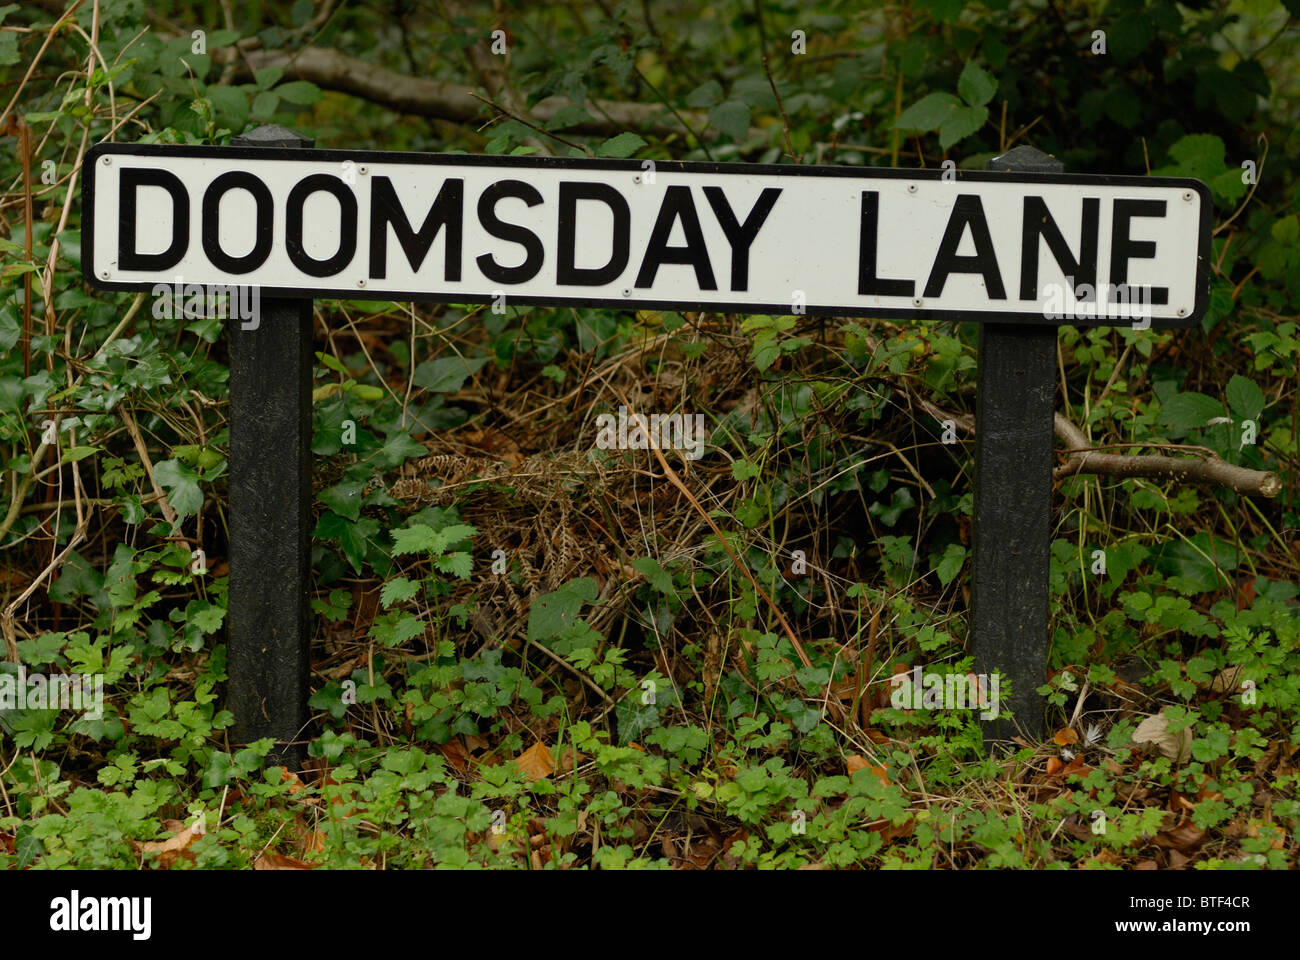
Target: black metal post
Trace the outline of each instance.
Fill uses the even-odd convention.
[[[271,736],[278,741],[266,763],[300,769],[306,750],[287,741],[302,741],[308,720],[310,627],[308,594],[310,577],[312,299],[255,298],[252,321],[230,320],[230,445],[229,510],[230,558],[228,626],[228,706],[235,718],[231,736],[237,744]],[[283,127],[265,125],[231,141],[238,146],[310,148],[315,142]]]
[[[985,740],[1006,740],[1019,730],[1033,737],[1042,736],[1044,699],[1035,692],[1045,682],[1048,639],[1050,538],[1057,328],[1045,318],[1041,325],[984,323],[979,330],[973,525],[972,595],[968,650],[974,657],[977,674],[1001,673],[1011,684],[1010,697],[1002,695],[998,717],[984,723]],[[1065,165],[1032,147],[1018,147],[988,162],[989,170],[1022,173],[1062,173]]]

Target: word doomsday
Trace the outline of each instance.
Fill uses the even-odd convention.
[[[1139,304],[1154,326],[1192,326],[1208,303],[1209,190],[1197,180],[860,168],[475,156],[267,148],[103,144],[89,154],[84,192],[87,248],[82,265],[91,284],[108,289],[147,289],[164,277],[183,276],[187,282],[257,287],[270,295],[719,311],[1115,324],[1114,311],[1096,303],[1096,290],[1110,290]]]

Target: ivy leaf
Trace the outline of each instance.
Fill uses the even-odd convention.
[[[440,393],[448,393],[460,390],[466,380],[488,362],[488,358],[469,358],[454,356],[427,361],[418,365],[412,376],[413,383],[431,392]]]
[[[581,578],[569,582],[556,591],[538,596],[531,606],[528,627],[529,640],[540,641],[554,637],[573,625],[584,602],[594,601],[598,593],[595,580],[589,578]]]
[[[422,457],[428,454],[428,449],[412,439],[408,432],[400,430],[390,435],[385,441],[381,449],[375,452],[372,456],[375,463],[381,467],[387,469],[395,467],[411,457]]]
[[[970,107],[981,107],[986,105],[992,98],[996,92],[997,84],[981,67],[972,60],[966,63],[958,81],[958,92]]]
[[[359,520],[362,495],[366,485],[364,481],[343,481],[323,490],[318,495],[318,499],[337,514],[353,521]]]
[[[159,462],[155,465],[153,479],[166,490],[168,501],[180,519],[196,514],[202,506],[204,498],[198,483],[198,476],[189,466],[178,460],[173,459]]]

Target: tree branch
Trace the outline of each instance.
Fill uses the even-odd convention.
[[[269,67],[282,67],[287,77],[309,81],[322,88],[347,93],[399,112],[462,123],[481,121],[481,102],[471,95],[471,88],[463,84],[407,76],[329,48],[307,47],[294,53],[280,50],[246,52],[232,79],[239,83],[251,79],[254,71]],[[565,132],[612,136],[631,128],[663,136],[687,133],[667,109],[657,104],[605,101],[594,101],[594,105],[607,116],[567,127]],[[536,103],[529,112],[532,118],[544,124],[569,102],[567,98],[554,95]],[[707,122],[703,116],[689,116],[702,127]]]
[[[1082,431],[1060,414],[1055,415],[1055,433],[1067,448],[1069,455],[1064,463],[1053,470],[1053,477],[1058,480],[1080,473],[1105,475],[1123,478],[1142,477],[1219,485],[1241,493],[1273,498],[1281,491],[1282,483],[1277,473],[1256,470],[1231,464],[1212,454],[1203,459],[1182,459],[1156,455],[1128,455],[1101,453],[1092,450]]]
[[[1159,455],[1126,455],[1096,452],[1080,429],[1058,412],[1054,419],[1055,434],[1065,447],[1066,461],[1053,469],[1053,480],[1058,481],[1077,474],[1102,475],[1124,478],[1142,477],[1223,486],[1240,493],[1273,498],[1283,489],[1277,473],[1256,470],[1231,464],[1212,454],[1203,459],[1182,459]],[[917,404],[938,421],[952,420],[956,428],[972,434],[975,429],[974,416],[948,413],[924,398],[916,398]]]

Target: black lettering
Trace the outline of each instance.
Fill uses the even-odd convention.
[[[567,285],[599,286],[612,282],[620,276],[628,264],[630,248],[630,212],[626,200],[614,187],[596,182],[566,182],[560,183],[558,223],[557,283]],[[579,200],[599,201],[608,206],[613,214],[612,250],[608,262],[600,268],[579,268],[575,266],[576,241],[577,204]]]
[[[373,178],[371,189],[369,271],[371,278],[386,278],[388,226],[392,226],[397,239],[413,271],[419,270],[439,231],[446,227],[445,245],[444,280],[456,282],[461,279],[462,226],[464,179],[449,179],[444,182],[418,231],[412,229],[390,179],[382,176]]]
[[[1152,259],[1156,252],[1156,242],[1138,240],[1128,237],[1133,217],[1164,217],[1166,212],[1166,202],[1162,200],[1119,199],[1114,202],[1111,242],[1111,253],[1109,283],[1115,287],[1118,297],[1129,296],[1134,298],[1131,302],[1145,302],[1157,305],[1168,304],[1168,287],[1151,287],[1149,300],[1137,301],[1138,292],[1127,290],[1129,259]]]
[[[251,272],[263,264],[271,251],[273,236],[273,201],[269,188],[255,176],[242,170],[223,174],[215,179],[205,192],[202,204],[202,239],[203,247],[209,261],[223,272],[241,274]],[[252,250],[242,257],[230,257],[220,246],[219,218],[221,198],[231,189],[245,189],[253,196],[256,206],[255,227],[255,240]]]
[[[118,267],[122,270],[167,270],[179,263],[187,251],[189,240],[189,196],[183,183],[173,174],[162,169],[126,167],[122,169],[119,181],[120,198],[119,207]],[[173,206],[171,244],[161,253],[142,254],[137,252],[137,191],[140,186],[154,186],[163,188],[170,195]]]
[[[767,188],[762,191],[742,226],[738,223],[721,187],[712,186],[702,188],[732,249],[731,290],[736,291],[747,291],[749,252],[755,236],[766,220],[781,192],[781,188]]]
[[[959,195],[955,203],[924,291],[924,297],[940,296],[950,273],[974,273],[983,275],[989,299],[1007,299],[987,223],[979,195]],[[968,224],[976,247],[976,255],[959,257],[956,253]]]
[[[355,195],[339,177],[326,174],[314,174],[306,177],[293,187],[287,200],[286,245],[291,262],[306,274],[315,277],[332,276],[342,271],[352,260],[356,252],[358,215]],[[306,199],[315,192],[327,192],[336,198],[340,206],[339,245],[334,255],[326,260],[315,259],[306,252],[303,242],[303,216]]]
[[[484,191],[477,204],[478,217],[485,230],[494,237],[519,244],[525,248],[526,256],[523,263],[515,267],[503,267],[496,263],[490,254],[481,254],[476,260],[480,270],[487,278],[496,282],[513,284],[527,282],[538,274],[544,262],[544,250],[540,239],[527,228],[501,221],[494,211],[498,200],[507,197],[522,199],[529,208],[543,202],[540,193],[530,184],[516,180],[506,180],[495,183]]]
[[[699,219],[688,186],[672,186],[667,189],[635,283],[637,288],[646,288],[653,285],[658,269],[662,264],[684,264],[694,266],[698,286],[702,290],[713,290],[717,289]],[[674,224],[680,217],[687,242],[686,247],[669,247],[667,243]]]
[[[861,191],[861,218],[859,280],[858,291],[860,295],[873,295],[903,297],[911,297],[915,289],[915,281],[910,280],[879,278],[877,274],[879,211],[879,193],[875,191]]]
[[[1075,292],[1085,283],[1091,291],[1095,291],[1097,278],[1099,198],[1083,198],[1080,257],[1076,260],[1041,196],[1027,196],[1024,201],[1022,228],[1022,255],[1020,300],[1038,301],[1038,274],[1040,238],[1046,241],[1055,260],[1066,276],[1074,278]],[[1095,293],[1091,295],[1085,290],[1084,301],[1095,301]]]

